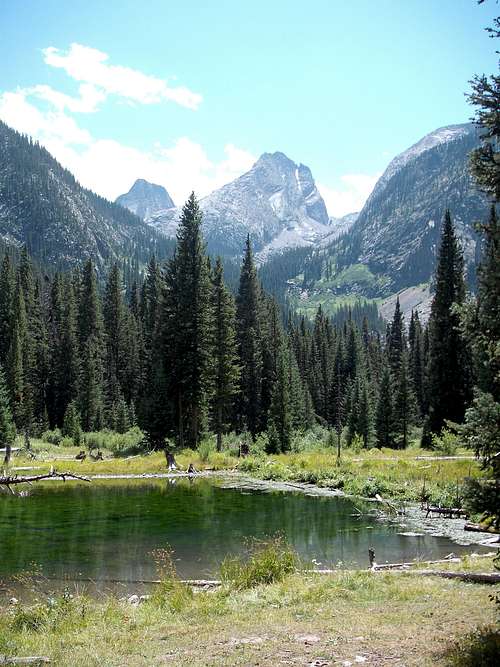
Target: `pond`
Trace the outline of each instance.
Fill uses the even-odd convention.
[[[374,508],[358,500],[340,497],[311,497],[299,492],[227,488],[211,479],[112,481],[89,484],[59,483],[40,484],[32,488],[28,497],[0,496],[0,579],[6,581],[16,573],[29,570],[35,562],[48,579],[89,580],[105,583],[115,579],[130,582],[157,578],[151,550],[170,546],[174,551],[177,570],[183,578],[217,577],[219,564],[226,555],[240,553],[249,537],[263,538],[282,532],[304,559],[317,561],[321,567],[368,567],[367,550],[373,546],[379,563],[444,557],[452,551],[457,554],[468,551],[445,538],[429,535],[404,534],[403,527],[357,512]]]

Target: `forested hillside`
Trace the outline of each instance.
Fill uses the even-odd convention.
[[[138,271],[153,253],[162,258],[171,253],[173,242],[158,233],[127,210],[81,187],[70,172],[63,168],[43,147],[0,122],[0,238],[3,244],[20,248],[26,245],[34,259],[48,271],[71,268],[83,263],[87,258],[92,258],[101,276],[113,263],[125,260]]]

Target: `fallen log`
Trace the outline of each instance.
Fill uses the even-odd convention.
[[[52,468],[49,473],[41,474],[40,475],[26,476],[8,475],[0,476],[0,486],[4,486],[10,490],[14,495],[14,492],[11,487],[19,484],[32,484],[39,481],[50,479],[62,479],[62,481],[66,481],[66,479],[76,479],[81,481],[92,482],[89,478],[69,472],[58,472]]]
[[[497,532],[484,527],[479,524],[469,523],[469,522],[464,525],[464,530],[466,531],[477,532],[486,533],[492,535],[498,534]]]
[[[434,570],[395,570],[403,574],[409,574],[423,576],[435,576],[450,579],[457,579],[469,583],[492,584],[496,584],[500,583],[500,573],[493,573],[461,572]]]
[[[463,517],[467,518],[468,515],[466,511],[459,508],[441,507],[431,506],[427,506],[426,517],[427,519],[430,514],[438,514],[448,516],[448,518],[453,518],[454,515],[457,518]]]

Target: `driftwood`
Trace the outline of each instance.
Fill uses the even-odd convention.
[[[376,500],[382,504],[385,504],[390,510],[396,514],[400,513],[399,512],[398,508],[392,503],[389,501],[381,497],[379,493],[375,495]]]
[[[463,572],[432,570],[400,570],[400,574],[409,574],[423,576],[435,576],[450,579],[458,579],[465,582],[484,584],[496,584],[500,583],[500,573]]]
[[[16,475],[12,476],[8,475],[0,476],[0,486],[4,486],[8,488],[11,493],[15,493],[11,487],[15,485],[27,483],[31,485],[32,483],[49,479],[62,479],[64,482],[67,479],[75,479],[83,481],[90,482],[89,478],[69,472],[58,472],[53,469],[48,473],[31,476],[22,476],[20,477]]]
[[[460,518],[462,517],[467,518],[468,515],[466,511],[462,510],[461,508],[441,507],[431,506],[427,506],[426,511],[426,518],[428,518],[430,514],[439,514],[449,518],[454,518],[452,517]]]
[[[499,534],[494,531],[489,530],[485,528],[479,524],[470,523],[466,523],[464,526],[464,531],[477,532],[486,533],[492,535]]]
[[[51,662],[50,658],[43,656],[16,657],[1,656],[0,654],[0,665],[36,665],[47,664]]]

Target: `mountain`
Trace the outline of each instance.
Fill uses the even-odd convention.
[[[449,208],[462,243],[467,267],[472,271],[477,260],[475,223],[487,216],[489,202],[477,188],[469,172],[469,154],[479,143],[476,127],[472,124],[462,124],[441,128],[429,134],[393,160],[380,178],[357,219],[348,232],[334,241],[326,251],[311,260],[313,281],[327,277],[327,290],[333,294],[355,293],[371,297],[387,296],[401,290],[430,282],[434,271],[436,252],[439,243],[441,224],[446,209]],[[317,276],[318,262],[322,264],[321,275]]]
[[[154,251],[161,257],[166,256],[172,244],[134,214],[80,186],[72,174],[58,163],[46,149],[0,122],[0,240],[3,245],[19,247],[25,244],[34,258],[43,266],[50,268],[69,268],[80,264],[91,256],[101,272],[113,262],[129,258],[143,264]]]
[[[353,213],[349,213],[339,218],[333,217],[329,218],[330,229],[325,236],[321,238],[319,244],[321,247],[325,247],[331,244],[334,240],[347,233],[352,227],[359,217],[359,212],[355,212]]]
[[[472,123],[441,128],[428,135],[392,161],[376,185],[351,232],[354,242],[359,243],[359,262],[368,265],[373,272],[388,275],[391,287],[401,288],[428,281],[434,270],[436,250],[439,241],[441,224],[446,208],[449,208],[463,245],[466,262],[473,265],[475,258],[476,235],[473,224],[487,214],[487,202],[476,186],[469,172],[469,152],[478,146],[477,129]]]
[[[211,253],[235,257],[242,254],[246,237],[250,234],[257,257],[262,261],[269,255],[290,247],[310,246],[331,230],[329,217],[323,200],[317,189],[309,167],[302,164],[297,165],[281,152],[263,154],[248,172],[202,199],[200,203],[204,215],[203,229],[208,248]],[[150,214],[145,220],[168,236],[174,237],[181,209],[171,209]],[[123,196],[116,201],[123,202]]]
[[[137,179],[131,188],[128,193],[121,195],[116,199],[116,203],[126,208],[147,222],[152,216],[169,209],[175,208],[175,205],[166,189],[162,186],[150,183],[143,179]]]

